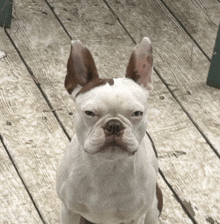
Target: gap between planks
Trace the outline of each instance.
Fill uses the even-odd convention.
[[[164,174],[162,170],[159,167],[159,171],[158,169],[160,175],[173,194],[175,198],[182,208],[183,210],[191,220],[194,224],[198,224],[194,218],[190,213],[186,206],[184,204],[180,197],[179,197],[177,193],[167,179]],[[154,150],[155,151],[157,152],[158,151],[156,147],[150,134],[147,131],[148,138],[149,138],[151,143]]]
[[[24,64],[32,78],[35,84],[40,91],[43,97],[47,103],[51,111],[54,115],[60,126],[65,134],[69,140],[70,142],[71,138],[61,121],[58,116],[55,109],[53,107],[49,99],[44,91],[41,87],[39,82],[35,76],[33,72],[23,57],[21,53],[15,44],[10,35],[5,28],[4,30],[10,41],[14,47],[20,58]]]
[[[208,60],[211,61],[211,59],[205,52],[199,44],[195,39],[190,33],[180,20],[175,15],[172,11],[167,5],[164,1],[165,0],[160,0],[161,2],[169,12],[174,18],[180,26],[184,31],[192,40],[199,49]]]
[[[38,208],[29,190],[28,189],[28,188],[25,183],[25,182],[20,174],[19,170],[17,169],[16,165],[5,144],[4,141],[3,137],[2,137],[0,133],[0,142],[2,143],[3,147],[5,150],[11,162],[12,163],[15,170],[25,189],[30,198],[31,202],[33,203],[34,207],[36,210],[41,220],[44,224],[46,223],[41,214],[41,213]]]
[[[178,23],[180,26],[184,31],[192,40],[199,49],[210,62],[211,60],[211,59],[205,52],[192,35],[191,35],[183,24],[175,15],[169,8],[163,0],[160,0],[161,2],[165,7],[168,11],[174,18]],[[135,40],[129,32],[125,26],[117,15],[111,7],[106,0],[103,0],[103,1],[107,6],[112,13],[116,18],[119,23],[128,35],[135,45],[137,44]],[[219,1],[220,1],[220,0],[217,0]]]
[[[220,155],[219,153],[213,145],[209,139],[202,130],[199,126],[194,120],[191,115],[187,112],[187,110],[183,105],[179,99],[174,95],[172,90],[163,78],[159,72],[155,67],[154,69],[157,75],[164,84],[171,94],[176,101],[180,106],[181,108],[190,120],[194,126],[195,126],[198,131],[202,136],[213,151],[220,160]]]

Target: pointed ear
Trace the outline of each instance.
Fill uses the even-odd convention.
[[[65,80],[65,87],[69,94],[71,94],[75,90],[80,90],[82,86],[86,85],[86,84],[95,79],[98,78],[98,74],[96,66],[93,58],[89,50],[84,46],[83,46],[79,40],[74,40],[76,41],[71,41],[71,50],[67,66],[67,74]]]
[[[153,63],[153,58],[151,42],[147,37],[144,37],[141,42],[136,45],[130,57],[126,72],[126,77],[132,79],[140,85],[147,89],[149,91],[153,89],[152,81]]]

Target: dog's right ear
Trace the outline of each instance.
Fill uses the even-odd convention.
[[[77,94],[83,86],[95,79],[98,78],[98,74],[96,66],[93,58],[89,50],[84,46],[83,46],[79,40],[74,40],[76,41],[71,41],[71,50],[67,65],[67,74],[65,80],[65,87],[69,94],[71,94],[74,98]]]

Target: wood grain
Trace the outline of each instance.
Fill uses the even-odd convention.
[[[215,212],[220,209],[219,204],[219,191],[214,191],[220,183],[219,173],[220,169],[219,160],[213,152],[188,118],[183,112],[181,108],[176,102],[164,86],[160,79],[154,74],[154,89],[148,101],[148,109],[149,121],[148,130],[153,140],[159,155],[159,164],[162,171],[167,179],[182,201],[189,203],[190,202],[195,215],[192,217],[199,223],[205,223],[208,216],[211,217],[215,220],[220,220],[219,214]],[[208,200],[210,204],[206,204]]]
[[[204,0],[200,1],[186,0],[188,1],[181,0],[176,2],[169,0],[163,0],[168,7],[179,21],[180,21],[189,33],[202,48],[211,60],[219,24],[220,20],[219,11],[220,13],[220,3],[215,0],[210,0],[208,1]]]
[[[164,204],[162,212],[158,224],[164,224],[177,223],[192,224],[192,222],[186,214],[182,212],[182,209],[179,203],[178,204],[174,196],[170,190],[166,185],[161,176],[159,176],[158,179],[158,183],[160,187],[163,191],[163,202]]]
[[[69,142],[67,138],[64,134],[53,114],[44,112],[44,110],[50,110],[48,106],[24,65],[20,59],[12,45],[2,29],[0,31],[0,49],[6,52],[6,56],[0,60],[0,109],[0,127],[1,135],[18,171],[19,172],[43,218],[46,223],[59,223],[59,202],[55,190],[55,179],[58,162],[65,146]],[[1,214],[9,219],[9,223],[13,223],[13,215],[8,215],[7,212],[12,209],[16,209],[12,207],[15,206],[7,204],[8,208],[1,210]],[[20,213],[16,216],[26,218],[24,216],[27,212]],[[18,185],[17,194],[19,193],[21,186]],[[21,203],[25,200],[20,197]],[[33,208],[29,200],[29,206]],[[15,182],[18,176],[15,175]],[[21,208],[17,208],[18,213]],[[17,191],[12,188],[11,191]],[[24,204],[24,209],[27,207]],[[10,180],[9,182],[5,184],[10,184]],[[13,167],[11,167],[13,173]]]
[[[66,73],[66,67],[70,49],[70,40],[69,38],[47,5],[45,1],[41,0],[36,2],[31,0],[23,1],[17,0],[12,3],[14,8],[13,13],[14,20],[11,26],[11,29],[7,31],[14,42],[31,71],[34,76],[35,81],[40,87],[45,94],[52,108],[45,110],[45,114],[53,114],[52,110],[55,112],[61,123],[65,124],[66,130],[69,136],[72,137],[74,133],[73,127],[74,113],[75,108],[73,102],[70,98],[64,87],[64,80]]]
[[[2,144],[0,144],[0,183],[1,181],[0,188],[0,223],[31,223],[35,224],[42,223],[42,221],[39,216],[28,194],[13,165],[4,148]]]

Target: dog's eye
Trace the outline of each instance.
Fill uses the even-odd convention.
[[[143,112],[141,111],[136,111],[131,115],[134,117],[139,117],[143,115]]]
[[[94,117],[95,115],[95,113],[91,111],[85,111],[85,113],[86,115]]]

